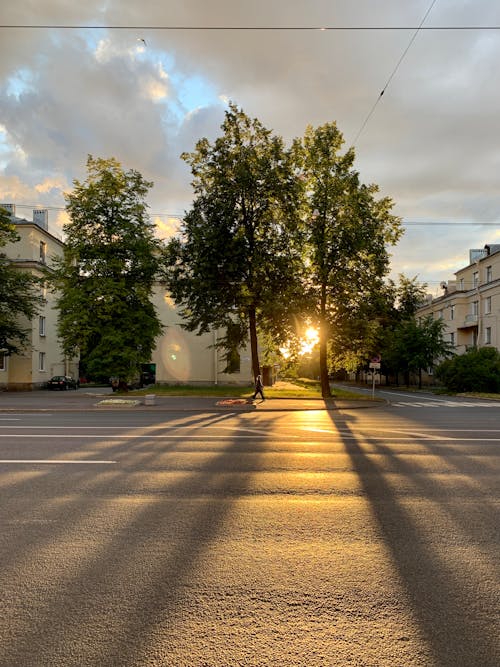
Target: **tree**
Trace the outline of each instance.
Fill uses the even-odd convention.
[[[355,156],[353,148],[341,155],[343,138],[335,123],[328,123],[318,128],[308,127],[303,139],[295,144],[295,154],[300,156],[307,203],[306,229],[309,273],[306,288],[312,308],[312,314],[320,332],[320,377],[323,398],[331,395],[328,377],[328,348],[333,339],[338,339],[358,322],[366,321],[383,286],[383,279],[389,268],[388,244],[394,244],[401,234],[400,219],[390,213],[393,203],[388,197],[377,199],[378,186],[362,184],[353,166]]]
[[[67,209],[70,219],[63,229],[66,239],[63,257],[57,262],[52,281],[60,294],[57,300],[58,313],[58,330],[65,354],[72,356],[79,352],[89,374],[119,377],[124,382],[135,376],[141,364],[149,361],[156,339],[163,329],[151,299],[161,247],[154,235],[154,226],[148,219],[144,199],[152,184],[144,180],[140,173],[134,170],[125,171],[116,159],[102,159],[89,156],[87,162],[88,177],[84,182],[74,181],[74,191],[66,195]]]
[[[227,333],[218,343],[229,351],[250,339],[253,376],[259,375],[258,331],[272,333],[277,338],[282,337],[300,291],[298,277],[302,268],[301,247],[298,239],[299,223],[298,209],[302,184],[296,177],[291,153],[285,149],[282,139],[273,135],[256,119],[251,119],[232,103],[225,115],[222,135],[212,144],[205,138],[198,141],[194,152],[181,155],[192,169],[195,198],[192,209],[184,217],[180,237],[169,242],[165,258],[164,280],[176,303],[180,305],[186,328],[201,334],[213,329],[224,329]]]
[[[397,284],[392,280],[387,281],[385,293],[385,306],[381,319],[381,327],[379,344],[378,348],[382,355],[382,369],[387,378],[392,374],[398,377],[398,372],[407,368],[406,362],[401,357],[404,353],[404,348],[395,353],[396,348],[395,341],[396,331],[401,331],[401,326],[403,322],[414,319],[417,310],[424,300],[428,284],[419,284],[416,276],[409,278],[400,273]],[[409,371],[406,370],[408,376]]]
[[[429,316],[418,322],[415,317],[407,317],[401,320],[392,333],[390,343],[384,355],[387,363],[397,370],[404,372],[407,386],[409,383],[409,375],[413,372],[418,373],[420,389],[422,382],[422,370],[432,368],[436,361],[452,354],[452,344],[443,339],[445,324],[443,320]]]
[[[500,351],[490,347],[477,348],[450,359],[445,360],[435,369],[435,376],[450,390],[456,392],[465,392],[470,391],[500,393]]]
[[[0,252],[0,352],[7,355],[21,353],[29,339],[29,335],[31,331],[31,321],[38,311],[43,302],[41,291],[41,280],[36,276],[16,268],[10,261],[4,252]],[[18,242],[19,237],[7,211],[0,207],[0,249],[10,242]]]

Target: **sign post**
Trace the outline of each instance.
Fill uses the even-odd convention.
[[[381,355],[377,355],[372,358],[370,362],[369,367],[372,372],[372,400],[374,400],[375,390],[375,379],[376,371],[379,371],[381,367]]]

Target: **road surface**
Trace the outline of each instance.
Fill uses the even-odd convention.
[[[499,494],[500,410],[498,404],[466,406],[452,398],[441,404],[397,397],[389,405],[368,410],[236,412],[17,412],[0,413],[0,667],[227,667],[344,667],[496,667],[500,666],[499,585]]]

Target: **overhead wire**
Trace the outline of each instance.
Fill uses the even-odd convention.
[[[389,25],[375,26],[288,26],[284,25],[270,26],[261,25],[251,26],[242,26],[232,25],[228,26],[176,25],[104,25],[100,24],[92,25],[62,24],[0,24],[0,29],[47,29],[70,30],[137,30],[160,31],[334,31],[408,31],[412,30],[421,31],[494,31],[500,30],[500,25],[458,25],[424,26],[417,26],[393,26]]]
[[[352,145],[355,146],[356,142],[366,126],[374,112],[386,90],[394,77],[401,64],[416,38],[419,32],[423,29],[423,25],[427,17],[435,4],[436,0],[432,0],[432,1],[423,18],[411,38],[407,46],[390,75],[388,79],[357,133]]]

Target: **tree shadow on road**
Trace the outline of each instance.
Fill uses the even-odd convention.
[[[496,667],[500,662],[498,615],[498,589],[493,580],[479,571],[484,562],[478,562],[476,571],[462,551],[470,542],[464,527],[455,547],[455,535],[443,535],[446,546],[434,544],[435,526],[429,532],[429,526],[417,519],[412,504],[421,501],[430,501],[438,508],[449,493],[453,494],[453,489],[444,490],[434,481],[422,479],[422,471],[394,455],[391,444],[381,444],[381,438],[359,436],[355,416],[336,414],[330,418],[343,439],[345,449],[361,484],[363,494],[369,503],[377,522],[382,539],[389,550],[399,578],[404,587],[414,615],[435,659],[432,664],[438,667]],[[472,484],[460,487],[460,496],[481,507],[483,499],[481,491]],[[498,521],[494,508],[482,505],[483,519],[491,525]],[[482,544],[492,555],[499,544]],[[488,570],[494,559],[488,556],[485,560]],[[399,478],[400,487],[395,483],[394,474]],[[433,521],[429,516],[425,521]]]

